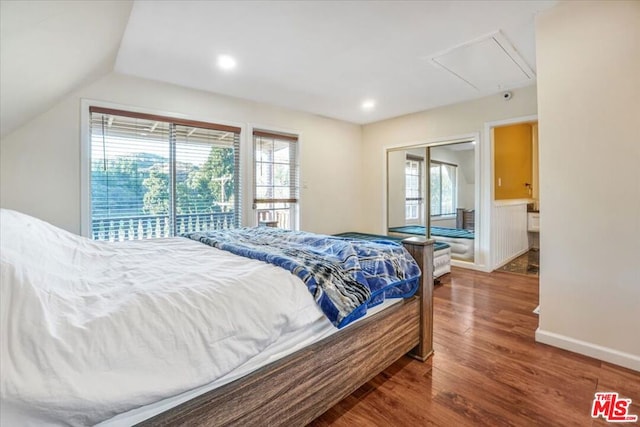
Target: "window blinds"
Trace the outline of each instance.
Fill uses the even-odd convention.
[[[298,138],[294,135],[276,133],[254,129],[253,135],[254,143],[254,207],[258,212],[258,221],[277,221],[278,226],[284,228],[295,228],[295,206],[299,200],[298,165]]]
[[[413,201],[422,202],[423,199],[422,194],[422,158],[418,158],[411,156],[407,156],[407,159],[405,163],[405,189],[406,201]]]
[[[91,204],[92,238],[102,240],[127,240],[171,236],[184,232],[233,227],[240,225],[239,146],[240,128],[102,108],[90,107],[91,142]]]
[[[297,137],[286,135],[269,133],[261,131],[254,131],[254,150],[255,167],[254,180],[255,186],[254,203],[298,203],[298,192]]]
[[[420,220],[422,213],[421,207],[423,202],[422,191],[422,178],[423,158],[414,156],[408,155],[407,154],[405,164],[405,221],[411,221]]]

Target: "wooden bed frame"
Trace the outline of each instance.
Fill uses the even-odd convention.
[[[416,260],[423,274],[417,294],[374,315],[364,319],[328,337],[233,382],[205,393],[138,424],[143,426],[194,425],[202,426],[235,425],[247,426],[254,425],[306,425],[407,353],[418,360],[424,361],[432,355],[433,309],[433,241],[422,237],[412,237],[403,240],[403,244]]]
[[[466,230],[475,231],[475,209],[469,209],[457,208],[456,213],[456,228]]]

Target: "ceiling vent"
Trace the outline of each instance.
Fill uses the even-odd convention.
[[[512,87],[522,86],[534,82],[535,74],[500,31],[463,44],[431,57],[431,61],[435,64],[456,76],[478,91],[485,92],[497,91]]]

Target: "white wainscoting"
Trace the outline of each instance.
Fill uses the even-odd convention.
[[[497,201],[493,203],[491,220],[492,226],[492,268],[497,269],[519,256],[527,252],[529,248],[527,226],[527,200],[522,201]]]

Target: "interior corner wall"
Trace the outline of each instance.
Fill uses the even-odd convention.
[[[386,204],[386,185],[384,173],[386,169],[386,147],[416,145],[436,139],[478,133],[483,136],[484,123],[537,114],[536,93],[536,86],[530,86],[513,90],[513,99],[506,101],[498,94],[466,102],[437,108],[369,124],[363,126],[363,169],[366,173],[360,197],[366,200],[360,230],[378,234],[386,234],[385,214]],[[478,186],[483,183],[473,183]]]
[[[541,227],[540,244],[540,322],[536,339],[640,371],[640,341],[637,330],[640,320],[640,129],[640,14],[640,2],[628,1],[563,2],[539,16],[536,25],[538,88]]]
[[[51,109],[0,140],[0,206],[28,213],[75,233],[80,233],[80,174],[80,99],[84,98],[152,110],[170,112],[209,121],[295,130],[301,133],[300,162],[302,188],[300,192],[300,228],[325,234],[360,229],[362,170],[361,155],[362,151],[361,126],[315,115],[129,76],[112,73],[103,78],[69,95]],[[244,189],[250,188],[250,184],[244,182]]]

